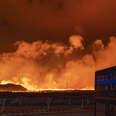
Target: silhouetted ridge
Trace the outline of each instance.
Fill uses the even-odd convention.
[[[17,85],[9,83],[10,84],[0,84],[0,91],[27,91],[27,89],[20,85]]]

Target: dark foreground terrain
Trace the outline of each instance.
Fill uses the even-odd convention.
[[[71,109],[73,110],[63,111],[37,111],[31,112],[31,111],[27,113],[25,112],[15,113],[1,114],[1,116],[94,116],[94,113],[92,109],[91,110],[79,109]]]
[[[0,111],[1,115],[8,116],[47,116],[60,116],[58,115],[65,116],[93,116],[94,108],[94,91],[44,91],[42,92],[1,92],[0,95]]]

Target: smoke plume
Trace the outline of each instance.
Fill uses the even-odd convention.
[[[25,87],[30,90],[49,89],[94,89],[94,83],[95,71],[99,69],[105,68],[116,65],[116,53],[115,55],[116,47],[116,37],[112,37],[110,38],[110,42],[107,47],[104,47],[102,40],[96,40],[93,44],[91,48],[92,49],[92,53],[90,54],[86,54],[80,57],[79,51],[84,52],[84,48],[85,49],[83,44],[84,38],[78,35],[74,35],[69,38],[69,46],[64,45],[60,43],[49,43],[48,41],[44,42],[40,41],[40,40],[30,43],[23,41],[18,41],[13,45],[17,48],[15,52],[9,52],[0,54],[0,81],[2,84],[9,83],[19,84],[24,86]],[[75,50],[76,54],[74,52]]]

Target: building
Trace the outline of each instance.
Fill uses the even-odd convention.
[[[95,101],[96,99],[95,106],[95,116],[116,116],[116,66],[114,66],[109,68],[101,70],[95,72]]]

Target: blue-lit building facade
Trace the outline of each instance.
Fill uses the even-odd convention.
[[[95,116],[116,116],[116,66],[114,66],[109,68],[101,70],[95,72],[95,97],[96,101],[95,106]]]

